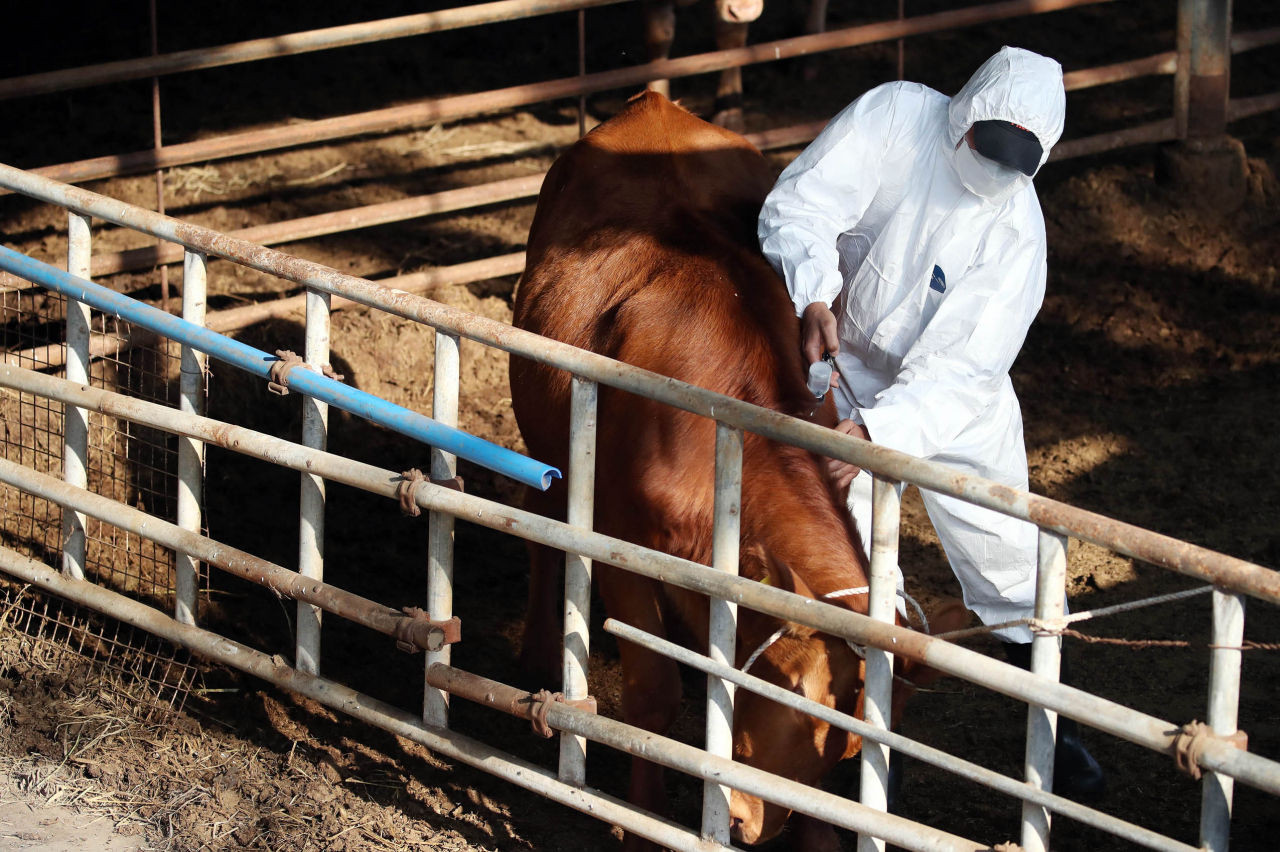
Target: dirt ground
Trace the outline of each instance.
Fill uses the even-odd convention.
[[[1151,147],[1051,165],[1036,179],[1051,243],[1048,296],[1012,374],[1023,408],[1033,491],[1280,569],[1280,381],[1280,117],[1272,114],[1232,125],[1249,152],[1247,203],[1237,212],[1218,214],[1158,179],[1159,152]],[[619,831],[232,671],[210,667],[176,719],[144,721],[89,670],[53,670],[25,662],[19,648],[0,657],[0,800],[42,810],[36,828],[16,826],[14,804],[0,806],[0,848],[55,848],[52,825],[102,816],[121,839],[164,850],[612,849]],[[403,132],[174,169],[165,174],[169,213],[224,231],[543,171],[577,133],[573,104],[562,103]],[[166,143],[576,73],[572,15],[164,78]],[[906,75],[950,93],[999,44],[1018,44],[1059,57],[1068,70],[1171,50],[1174,2],[1151,0],[1086,8],[908,41]],[[1204,598],[1085,625],[1096,636],[1189,640],[1191,649],[1140,649],[1068,643],[1081,687],[1177,723],[1204,716],[1209,616]],[[517,203],[351,232],[280,247],[351,273],[374,279],[521,250],[534,205]],[[0,161],[28,168],[150,146],[149,89],[140,82],[7,103]],[[426,527],[379,498],[331,485],[326,580],[395,607],[423,603]],[[464,523],[458,525],[456,607],[466,626],[456,665],[514,683],[526,570],[522,543]],[[211,449],[207,499],[211,536],[289,567],[296,564],[297,475]],[[360,309],[334,314],[333,364],[353,385],[430,414],[432,333],[411,323]],[[1015,776],[1021,769],[1023,714],[1017,703],[951,679],[913,699],[902,732]],[[748,130],[824,118],[892,73],[893,45],[874,45],[818,57],[819,83],[805,86],[790,66],[746,69]],[[1200,791],[1163,758],[1097,733],[1088,738],[1110,781],[1106,810],[1196,845]],[[33,19],[32,51],[0,55],[0,77],[146,53],[145,9],[129,21],[104,4],[67,31]],[[1017,838],[1017,804],[910,762],[902,815],[991,844]],[[229,2],[211,27],[196,11],[161,8],[162,51],[350,22],[351,5]],[[324,672],[331,678],[408,709],[421,702],[421,658],[397,653],[385,638],[330,618],[324,628]],[[1075,541],[1070,552],[1070,606],[1079,611],[1192,586],[1192,581]],[[220,575],[201,618],[253,647],[292,658],[292,608]],[[502,353],[463,342],[462,428],[520,451]],[[1070,94],[1067,138],[1164,117],[1172,93],[1167,77]],[[298,400],[270,397],[260,382],[215,366],[209,415],[289,438],[299,434]],[[907,490],[901,558],[909,589],[927,602],[959,593],[916,492]],[[1279,654],[1248,654],[1239,716],[1255,753],[1280,757]],[[0,198],[0,228],[5,244],[58,264],[65,253],[65,214],[18,198]],[[425,448],[335,412],[330,450],[398,471],[426,464]],[[632,4],[587,13],[590,71],[642,61],[637,12]],[[457,702],[453,726],[526,758],[552,766],[556,744],[531,737],[523,724]],[[210,266],[211,311],[294,293],[282,282],[217,261]],[[1275,800],[1238,785],[1233,849],[1270,850],[1280,819]],[[429,297],[509,322],[514,278],[437,288]],[[1236,57],[1232,85],[1237,97],[1275,90],[1280,60],[1273,48]],[[595,631],[591,686],[603,713],[617,715],[617,648]],[[302,348],[302,314],[248,328],[237,336],[262,349]],[[588,783],[625,796],[627,760],[593,746]],[[1053,848],[1067,852],[1130,847],[1060,819]],[[155,204],[153,176],[96,181],[93,190],[147,207]],[[675,55],[708,49],[707,9],[682,10]],[[695,825],[701,782],[668,773],[674,817]],[[700,678],[685,673],[686,709],[673,736],[701,741]],[[511,482],[462,464],[469,491],[506,502],[520,499]],[[1246,638],[1280,642],[1280,616],[1270,604],[1251,603]],[[832,22],[846,24],[892,17],[892,2],[832,4]],[[154,302],[160,296],[157,271],[107,277],[108,286]],[[1272,4],[1236,3],[1237,30],[1280,26]],[[713,78],[676,82],[675,91],[693,110],[710,110]],[[795,9],[769,7],[751,40],[788,35]],[[146,245],[138,234],[95,226],[95,252]],[[609,92],[587,99],[590,121],[605,120],[630,92]],[[419,10],[420,3],[362,3],[362,20]],[[955,5],[912,0],[913,16]],[[854,781],[839,770],[827,786],[844,793]],[[795,152],[769,154],[779,171]]]

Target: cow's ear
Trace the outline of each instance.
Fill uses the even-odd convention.
[[[743,576],[783,590],[811,598],[817,597],[806,583],[784,563],[776,559],[766,547],[759,543],[754,543],[742,549],[740,556],[740,571]]]
[[[786,591],[810,598],[817,598],[815,594],[800,576],[790,569],[784,562],[770,558],[770,575],[773,585]]]

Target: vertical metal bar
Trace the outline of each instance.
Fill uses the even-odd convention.
[[[1068,537],[1042,528],[1039,533],[1037,587],[1034,617],[1041,619],[1061,618],[1064,611]],[[1025,759],[1025,777],[1029,786],[1051,792],[1056,742],[1057,714],[1035,705],[1029,705]],[[1049,810],[1024,800],[1022,808],[1021,844],[1027,852],[1047,852],[1051,818]],[[1060,678],[1060,637],[1038,635],[1032,639],[1031,673],[1056,681]]]
[[[578,71],[579,77],[584,77],[586,73],[585,38],[585,9],[578,9]],[[580,95],[578,99],[578,121],[580,138],[585,135],[586,101],[586,95]]]
[[[589,531],[593,528],[598,384],[574,376],[571,381],[571,412],[567,523]],[[565,566],[563,689],[566,700],[581,700],[588,696],[587,671],[590,645],[589,632],[592,583],[592,561],[578,554],[567,553]],[[561,781],[577,786],[585,785],[585,763],[586,739],[569,733],[561,733],[558,777]]]
[[[1193,0],[1192,7],[1187,129],[1189,137],[1216,137],[1225,133],[1227,104],[1229,96],[1230,41],[1232,6],[1231,0]]]
[[[1212,595],[1213,618],[1210,684],[1207,722],[1217,734],[1229,735],[1236,732],[1242,656],[1240,649],[1244,632],[1245,597],[1215,589]],[[1232,812],[1233,778],[1207,771],[1203,777],[1200,838],[1202,849],[1208,852],[1227,852],[1229,845],[1230,826]]]
[[[302,472],[300,488],[299,572],[304,576],[322,581],[324,571],[325,483],[322,477]],[[319,371],[330,362],[330,294],[308,289],[306,298],[305,362]],[[304,601],[297,601],[296,666],[309,674],[320,674],[322,610]],[[327,447],[328,404],[303,396],[302,407],[302,445],[324,451]]]
[[[892,624],[895,620],[897,586],[895,576],[897,566],[901,503],[896,481],[876,475],[873,482],[872,509],[872,545],[870,559],[869,598],[869,617]],[[886,729],[890,727],[893,668],[893,655],[867,646],[865,650],[864,721]],[[888,774],[890,752],[889,747],[863,739],[861,762],[860,800],[863,805],[882,811],[887,811]],[[860,833],[858,840],[858,852],[884,852],[885,842],[881,839]]]
[[[87,385],[89,381],[91,318],[89,305],[68,298],[66,305],[66,350],[65,367],[67,380]],[[68,484],[81,488],[87,488],[88,446],[88,411],[68,405],[64,414],[64,436],[63,469],[64,479]],[[84,579],[86,556],[85,515],[64,508],[62,512],[63,573],[74,579]],[[70,274],[89,279],[91,250],[90,218],[70,211],[68,222],[68,250],[67,267]]]
[[[152,77],[152,103],[154,147],[157,151],[162,148],[159,77]],[[150,0],[151,56],[158,56],[158,30],[156,0]],[[167,266],[163,263],[159,266],[161,289],[161,309],[168,313],[170,296]],[[157,169],[156,174],[157,212],[162,216],[165,212],[163,176],[163,169]],[[163,241],[157,243],[162,245]]]
[[[204,443],[188,437],[178,437],[178,490],[177,523],[183,529],[199,533],[201,528],[204,469]],[[184,256],[184,280],[182,302],[182,318],[199,326],[205,325],[207,272],[207,255],[187,249]],[[181,348],[180,411],[196,415],[204,414],[204,383],[207,355],[186,345]],[[175,619],[181,623],[193,625],[197,623],[198,607],[198,559],[179,552],[176,557]]]
[[[721,423],[716,423],[713,545],[712,568],[736,575],[739,570],[743,434],[741,430]],[[715,756],[732,758],[734,685],[720,678],[709,675],[707,684],[706,751]],[[711,597],[708,636],[708,654],[713,660],[729,666],[736,665],[737,605]],[[730,841],[729,787],[707,779],[704,783],[703,800],[702,835],[704,839],[727,845]]]
[[[427,593],[429,618],[443,621],[452,617],[453,579],[454,517],[442,512],[431,511],[429,519],[429,532]],[[456,426],[458,418],[459,386],[459,336],[437,331],[435,343],[434,384],[432,417],[445,425]],[[427,685],[424,690],[423,718],[427,724],[439,727],[448,727],[448,693]],[[435,479],[450,479],[456,475],[456,456],[432,447],[430,476]],[[425,668],[437,663],[450,664],[450,646],[446,645],[439,651],[425,651]]]
[[[1174,114],[1177,139],[1186,140],[1187,134],[1191,64],[1191,52],[1192,30],[1197,0],[1178,0],[1176,30],[1176,52],[1177,56],[1174,80]]]

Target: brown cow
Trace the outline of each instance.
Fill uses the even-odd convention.
[[[717,51],[746,47],[749,23],[759,18],[764,9],[764,0],[714,0],[714,24]],[[642,4],[648,59],[652,61],[668,58],[675,33],[675,6],[689,6],[698,0],[645,0]],[[712,122],[738,132],[744,131],[742,74],[740,66],[722,70],[718,84]],[[804,35],[819,33],[824,30],[828,0],[810,0],[803,26]],[[649,83],[649,89],[669,97],[669,81],[663,79]],[[805,82],[813,79],[812,66],[805,66]]]
[[[799,324],[784,286],[758,249],[755,219],[774,178],[761,154],[738,135],[702,121],[650,91],[579,141],[555,162],[543,185],[529,239],[527,267],[515,300],[515,324],[524,329],[797,417],[814,416],[798,344]],[[704,564],[711,563],[715,423],[623,391],[600,387],[594,527],[596,531]],[[866,557],[846,511],[824,478],[818,457],[747,433],[744,441],[740,573],[811,597],[866,584]],[[735,711],[734,755],[745,763],[813,785],[838,761],[860,751],[859,738],[740,690]],[[752,668],[752,673],[851,714],[861,711],[861,662],[845,642],[793,624]],[[708,605],[705,597],[600,564],[595,572],[608,615],[651,633],[706,649]],[[570,375],[515,357],[510,364],[513,407],[531,456],[564,467],[568,460]],[[674,661],[621,641],[623,719],[656,733],[667,731],[679,713],[681,684]],[[559,645],[557,584],[564,554],[532,545],[530,599],[523,653],[526,668],[557,682]],[[735,792],[730,806],[735,838],[751,844],[779,833],[788,811]],[[633,762],[630,801],[654,811],[665,809],[660,767],[639,759]],[[738,666],[778,627],[778,621],[746,610],[740,612]],[[566,488],[559,482],[547,492],[529,492],[528,508],[548,516],[565,517]],[[835,842],[834,832],[805,825],[798,833],[812,849]],[[839,599],[865,613],[865,595]],[[640,838],[628,837],[627,848],[643,848]]]

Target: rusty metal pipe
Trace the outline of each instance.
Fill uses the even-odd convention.
[[[1168,75],[1176,73],[1177,63],[1177,52],[1172,51],[1114,64],[1079,70],[1065,73],[1063,80],[1066,91],[1074,91],[1154,75]]]
[[[532,176],[500,181],[388,202],[347,209],[233,231],[226,235],[262,245],[271,245],[308,239],[320,236],[536,196],[540,189],[545,173]],[[92,259],[92,274],[96,277],[181,261],[184,247],[167,243],[160,246],[151,246],[97,255]]]
[[[278,596],[307,602],[336,615],[425,649],[443,647],[445,628],[435,628],[408,615],[333,586],[311,579],[252,555],[204,537],[125,505],[29,469],[11,461],[0,459],[0,481],[15,488],[44,498],[207,563],[250,582],[266,587]]]
[[[259,651],[196,627],[179,624],[159,611],[117,593],[88,582],[65,579],[46,566],[5,547],[0,547],[0,570],[65,599],[103,613],[210,659],[309,698],[354,718],[427,747],[431,751],[489,773],[586,814],[618,826],[678,852],[731,852],[730,848],[706,842],[687,829],[613,797],[588,788],[576,788],[558,781],[552,773],[466,736],[430,726],[409,713],[337,683],[292,668]]]
[[[1269,94],[1245,98],[1233,99],[1228,103],[1228,121],[1234,121],[1263,113],[1280,109],[1280,91]]]
[[[826,792],[702,750],[650,732],[558,702],[539,702],[529,693],[483,677],[438,663],[426,671],[429,683],[452,694],[523,719],[532,719],[536,711],[550,727],[586,738],[690,775],[722,784],[844,828],[881,837],[901,848],[923,852],[984,852],[988,846],[861,805]]]
[[[1280,573],[1254,564],[1028,492],[1018,490],[797,419],[521,330],[500,322],[333,270],[326,267],[77,188],[0,164],[0,185],[39,199],[164,238],[312,288],[477,341],[580,376],[832,458],[838,458],[887,477],[949,495],[1093,543],[1125,555],[1275,603],[1280,603]],[[1174,122],[1166,121],[1171,134]]]
[[[217,46],[67,69],[0,80],[0,100],[41,94],[209,68],[444,31],[613,4],[623,0],[501,0],[496,2],[308,31]]]
[[[511,179],[322,214],[231,231],[227,235],[262,245],[273,245],[433,215],[538,196],[545,173],[526,177]],[[102,253],[92,258],[92,272],[95,277],[181,261],[183,254],[182,246],[162,244],[117,252]],[[826,120],[745,135],[760,151],[808,143],[826,126]]]
[[[1230,41],[1230,49],[1232,54],[1238,54],[1262,47],[1280,43],[1280,27],[1241,33],[1232,33]]]
[[[430,485],[417,489],[417,505],[568,552],[573,552],[644,576],[718,598],[921,662],[1030,704],[1035,704],[1156,751],[1172,754],[1178,726],[1096,696],[1045,679],[948,642],[745,579],[692,562],[443,487]],[[401,475],[237,427],[28,370],[0,365],[0,385],[173,432],[391,498],[396,497]],[[1237,750],[1231,743],[1208,741],[1201,755],[1201,765],[1267,791],[1280,793],[1280,764]]]
[[[1171,140],[1177,138],[1177,130],[1174,119],[1170,118],[1122,130],[1102,133],[1086,137],[1060,142],[1053,148],[1049,157],[1049,163],[1081,156],[1085,156],[1137,145],[1157,143]]]
[[[483,113],[646,84],[652,80],[677,78],[868,44],[1010,18],[1108,2],[1114,0],[1007,0],[973,7],[831,31],[744,47],[652,62],[643,65],[484,92],[428,100],[366,112],[169,146],[158,150],[115,155],[36,169],[36,174],[71,183],[220,159],[330,140],[455,120]]]
[[[1225,133],[1230,88],[1231,28],[1231,0],[1192,0],[1185,10],[1191,15],[1190,28],[1190,73],[1188,84],[1187,134],[1189,138],[1215,138]]]

